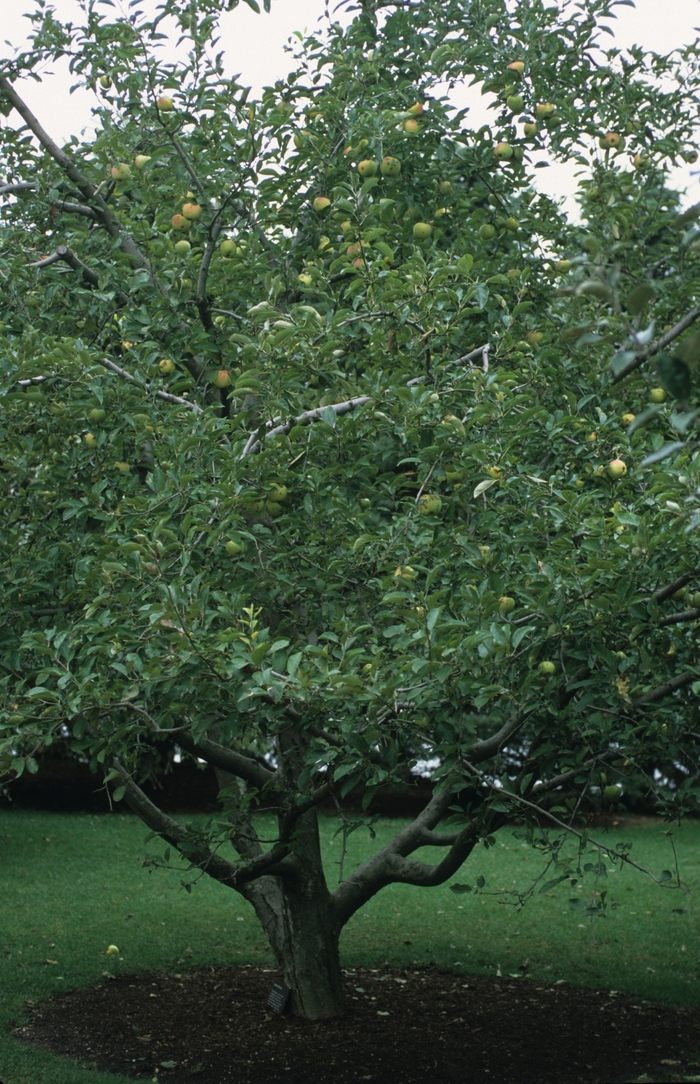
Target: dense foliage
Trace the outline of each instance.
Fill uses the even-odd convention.
[[[300,1013],[338,1012],[337,991],[308,992],[299,953],[267,913],[329,927],[331,943],[352,913],[386,883],[441,884],[509,817],[550,810],[563,826],[592,804],[614,807],[628,787],[651,787],[670,814],[696,808],[699,564],[693,513],[700,477],[693,384],[700,236],[665,177],[671,162],[694,159],[699,74],[694,48],[668,58],[607,47],[599,26],[616,5],[604,0],[546,8],[537,0],[409,4],[364,2],[345,27],[332,23],[298,43],[294,72],[254,101],[216,53],[217,4],[167,0],[154,15],[121,16],[88,0],[83,28],[61,26],[41,3],[32,50],[2,66],[2,326],[2,704],[0,740],[8,775],[35,768],[38,751],[61,738],[103,770],[109,787],[187,859],[252,899],[286,971]],[[328,895],[320,870],[313,818],[320,802],[333,800],[348,831],[344,802],[352,791],[369,811],[375,789],[419,772],[432,778],[435,797],[414,824]],[[197,834],[156,810],[139,789],[139,762],[153,747],[197,756],[221,771],[223,820]],[[58,148],[21,100],[21,79],[60,54],[96,93],[96,138]],[[531,187],[531,167],[553,158],[580,162],[580,222]],[[450,105],[450,86],[466,78],[499,95],[493,126],[476,131]],[[278,810],[279,836],[271,843],[255,837],[254,814],[259,805]],[[435,867],[408,857],[427,842],[446,847]],[[298,887],[327,917],[289,903]],[[166,38],[179,42],[177,60],[158,51]],[[229,838],[239,855],[229,861],[220,850]]]

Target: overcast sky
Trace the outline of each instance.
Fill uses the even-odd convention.
[[[255,92],[286,75],[292,66],[290,55],[283,50],[292,32],[316,27],[325,10],[324,0],[272,0],[272,13],[257,15],[242,3],[232,12],[223,16],[220,48],[225,49],[228,73],[241,73],[243,83],[252,86]],[[636,7],[619,6],[617,19],[609,22],[618,44],[624,48],[634,43],[663,54],[694,41],[700,21],[700,0],[636,0]],[[71,79],[65,66],[58,65],[51,75],[48,71],[40,84],[25,80],[20,91],[54,137],[61,141],[90,125],[94,97],[87,92],[68,93]],[[9,56],[24,42],[29,24],[23,14],[32,9],[31,0],[0,0],[2,7],[2,31],[6,42],[0,46],[0,56]],[[573,190],[573,167],[553,166],[549,169],[535,171],[538,187],[555,195],[563,195]],[[472,111],[470,120],[474,129],[489,120],[488,102],[473,91],[458,104],[470,104]],[[700,200],[698,177],[691,176],[691,167],[678,168],[672,182],[680,188],[688,188],[687,203]],[[78,0],[52,0],[59,17],[79,23],[82,17]],[[144,9],[155,8],[155,0],[143,0]]]

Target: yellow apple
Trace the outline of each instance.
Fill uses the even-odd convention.
[[[135,157],[134,161],[136,168],[141,169],[151,160],[151,156],[147,155],[140,154]]]
[[[507,65],[507,69],[515,72],[520,75],[524,72],[525,64],[522,60],[517,60]]]
[[[632,412],[628,412],[622,415],[622,420],[625,425],[629,426],[635,419],[635,414],[631,413]]]
[[[326,209],[331,205],[331,201],[328,197],[324,196],[319,196],[314,199],[313,204],[313,208],[316,212],[320,213]]]
[[[413,116],[420,116],[424,111],[424,106],[421,102],[417,102],[406,111]]]
[[[229,371],[224,369],[219,369],[212,378],[212,382],[217,388],[223,389],[231,384],[231,377]]]
[[[535,112],[538,117],[546,119],[552,116],[556,108],[556,104],[549,102],[539,103],[536,105]]]
[[[666,391],[661,387],[653,387],[650,392],[650,398],[651,402],[656,403],[661,403],[665,401],[666,397]]]
[[[187,202],[183,205],[182,214],[189,220],[196,220],[201,216],[202,210],[201,206],[194,202]]]
[[[516,604],[514,598],[507,596],[501,596],[499,599],[499,609],[502,614],[506,615],[510,613],[514,610]]]
[[[84,436],[83,440],[86,446],[91,449],[96,447],[97,443],[97,438],[91,432],[87,432]]]
[[[117,461],[114,465],[121,473],[125,473],[129,472],[130,468],[129,464],[124,461]]]
[[[423,222],[416,222],[413,227],[413,235],[416,240],[426,240],[432,234],[432,227],[430,224]]]
[[[556,665],[553,661],[549,660],[544,660],[538,664],[538,671],[544,675],[549,676],[553,675],[556,671]]]
[[[176,367],[172,359],[164,358],[159,361],[158,366],[159,370],[162,375],[169,375],[174,372]]]
[[[571,267],[571,261],[567,259],[563,259],[556,262],[555,268],[558,272],[563,274],[568,273]]]
[[[111,167],[111,175],[114,180],[121,181],[128,179],[131,174],[130,166],[126,163],[119,163],[118,165]]]
[[[418,121],[414,118],[409,118],[404,121],[403,127],[405,132],[409,134],[416,134],[420,131],[421,127]]]
[[[106,955],[119,955],[119,950],[117,946],[111,943],[106,950]]]
[[[243,546],[239,543],[232,539],[227,541],[225,547],[226,551],[229,556],[239,556],[243,551]]]
[[[313,277],[311,274],[302,272],[298,275],[298,279],[302,284],[306,286],[310,286],[313,281]]]
[[[174,214],[171,219],[171,225],[173,229],[180,231],[190,230],[190,223],[184,215],[180,214]]]
[[[409,565],[397,567],[394,573],[394,578],[403,579],[409,581],[414,580],[417,574],[414,569]]]
[[[156,104],[159,110],[163,112],[168,111],[172,111],[174,108],[173,98],[163,95],[158,97]]]

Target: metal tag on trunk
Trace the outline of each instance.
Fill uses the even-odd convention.
[[[274,1011],[281,1014],[285,1012],[289,999],[291,991],[282,981],[275,981],[273,985],[266,1004]]]

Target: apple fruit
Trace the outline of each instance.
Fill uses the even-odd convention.
[[[535,345],[539,344],[544,337],[544,332],[540,331],[533,330],[528,333],[527,337],[529,342]]]
[[[681,155],[685,162],[692,164],[698,161],[698,154],[697,150],[693,147],[686,147],[681,151]]]
[[[451,194],[452,190],[452,185],[451,181],[447,180],[441,180],[439,183],[439,190],[441,194],[446,195]]]
[[[495,479],[500,479],[503,473],[503,468],[496,466],[491,466],[486,469],[486,473],[491,477]]]
[[[272,501],[268,500],[266,503],[266,510],[269,515],[273,518],[277,518],[283,513],[283,509],[282,505],[277,502]]]
[[[226,542],[225,547],[227,554],[232,557],[239,556],[243,551],[243,546],[234,540],[231,539]]]
[[[524,101],[521,95],[510,95],[506,101],[507,106],[510,111],[514,113],[521,112],[524,107]]]
[[[464,471],[450,466],[445,466],[445,480],[450,485],[457,485],[463,479]]]
[[[700,608],[700,592],[696,592],[692,597],[691,601],[693,608]]]
[[[201,206],[195,202],[187,202],[183,205],[182,214],[189,220],[196,220],[201,216],[202,210]]]
[[[107,90],[111,88],[112,84],[111,78],[107,75],[99,76],[99,84],[102,89]]]
[[[608,131],[604,136],[599,139],[599,144],[602,149],[622,149],[624,146],[624,138],[620,133],[612,131]]]
[[[231,377],[229,371],[224,369],[219,369],[212,378],[212,383],[218,388],[223,389],[231,384]]]
[[[505,222],[505,228],[512,232],[516,232],[520,228],[520,224],[516,218],[510,215]]]
[[[366,511],[371,507],[371,500],[368,498],[361,498],[359,502],[361,508]]]
[[[173,229],[181,231],[189,230],[190,226],[190,223],[184,215],[180,214],[174,214],[171,219],[171,225]]]
[[[555,270],[563,274],[568,273],[571,267],[571,261],[567,259],[563,259],[556,262],[555,266]]]
[[[83,440],[86,446],[91,449],[96,447],[97,443],[97,438],[91,432],[87,432],[84,436]]]
[[[501,596],[499,599],[499,609],[502,614],[506,615],[512,612],[515,607],[515,600],[509,596]]]
[[[168,111],[172,111],[174,108],[174,104],[173,99],[168,96],[163,95],[158,97],[156,104],[158,109],[163,112]]]
[[[113,464],[119,472],[124,473],[129,473],[130,467],[128,463],[124,461],[118,461]]]
[[[190,252],[191,248],[190,242],[184,239],[181,239],[175,243],[174,248],[175,253],[181,256],[185,256]]]
[[[151,155],[146,155],[140,154],[135,156],[134,163],[137,169],[142,169],[151,159]]]
[[[390,156],[385,156],[382,160],[380,167],[381,174],[386,177],[392,178],[398,176],[401,170],[401,163],[397,158]]]
[[[418,505],[418,512],[422,515],[433,515],[439,513],[442,507],[442,500],[440,496],[435,494],[425,494],[421,496]]]
[[[346,255],[353,257],[356,256],[362,252],[362,245],[358,242],[354,242],[347,246],[346,251]]]
[[[357,170],[363,178],[370,178],[375,176],[378,170],[377,162],[372,159],[364,159],[358,163]]]
[[[639,152],[633,156],[633,164],[635,168],[640,171],[646,170],[650,164],[650,159],[648,155],[642,152]]]
[[[417,574],[414,569],[409,565],[397,567],[394,573],[394,578],[398,578],[410,581],[415,579]]]
[[[164,358],[159,361],[158,368],[161,375],[171,375],[175,370],[175,365],[171,358]]]
[[[612,459],[608,465],[607,471],[610,477],[616,479],[624,476],[627,472],[627,466],[623,460],[619,458]]]
[[[525,136],[529,138],[533,137],[537,135],[538,129],[536,123],[529,121],[523,122],[523,131]]]
[[[622,415],[622,420],[624,424],[628,426],[634,421],[636,416],[632,412],[628,412]]]
[[[513,148],[506,142],[498,142],[494,149],[494,155],[499,161],[503,160],[504,161],[509,160],[513,155]]]
[[[288,495],[288,490],[286,486],[282,484],[273,484],[271,487],[267,495],[269,501],[272,501],[278,503],[285,501]]]
[[[428,239],[432,232],[432,227],[429,223],[421,222],[416,222],[413,227],[413,235],[415,239],[420,241]]]
[[[413,116],[420,116],[424,111],[424,106],[421,102],[417,102],[406,111]]]
[[[99,423],[103,422],[106,416],[106,410],[99,408],[94,408],[89,411],[88,418],[91,422],[95,423]]]
[[[302,284],[306,286],[310,286],[313,281],[313,277],[311,274],[302,272],[298,275],[298,279]]]
[[[478,231],[480,236],[482,240],[491,240],[496,234],[496,228],[491,224],[483,224]]]
[[[524,72],[525,64],[522,60],[517,60],[507,65],[507,70],[514,71],[520,75]]]
[[[546,119],[552,116],[556,108],[556,104],[549,102],[539,103],[536,105],[535,112],[537,117]]]
[[[666,392],[664,388],[660,387],[653,387],[650,392],[650,398],[651,402],[656,403],[663,403],[666,398]]]
[[[130,166],[126,163],[119,163],[118,165],[111,167],[111,175],[114,180],[119,181],[123,181],[129,178],[131,174]]]
[[[365,266],[365,260],[361,257],[357,257],[353,262],[353,267],[359,269]]]
[[[538,664],[538,668],[539,672],[546,676],[552,676],[556,671],[556,665],[553,661],[549,660],[544,660]]]
[[[585,485],[585,480],[579,478],[575,480],[574,484],[577,489],[582,489]]]
[[[603,796],[605,800],[611,802],[616,800],[620,797],[622,790],[620,786],[616,784],[610,784],[612,785],[605,786],[603,790]]]
[[[403,126],[404,130],[407,134],[416,134],[420,131],[421,127],[417,119],[413,118],[405,119]]]
[[[343,233],[349,233],[353,228],[353,224],[350,220],[346,220],[341,223],[340,227]]]
[[[313,210],[319,213],[325,210],[331,205],[331,201],[328,197],[324,196],[317,196],[313,201]]]
[[[106,955],[119,955],[119,950],[117,946],[111,943],[106,950]]]
[[[220,243],[219,250],[221,255],[227,258],[234,256],[237,251],[237,246],[234,240],[230,239],[225,239]]]

